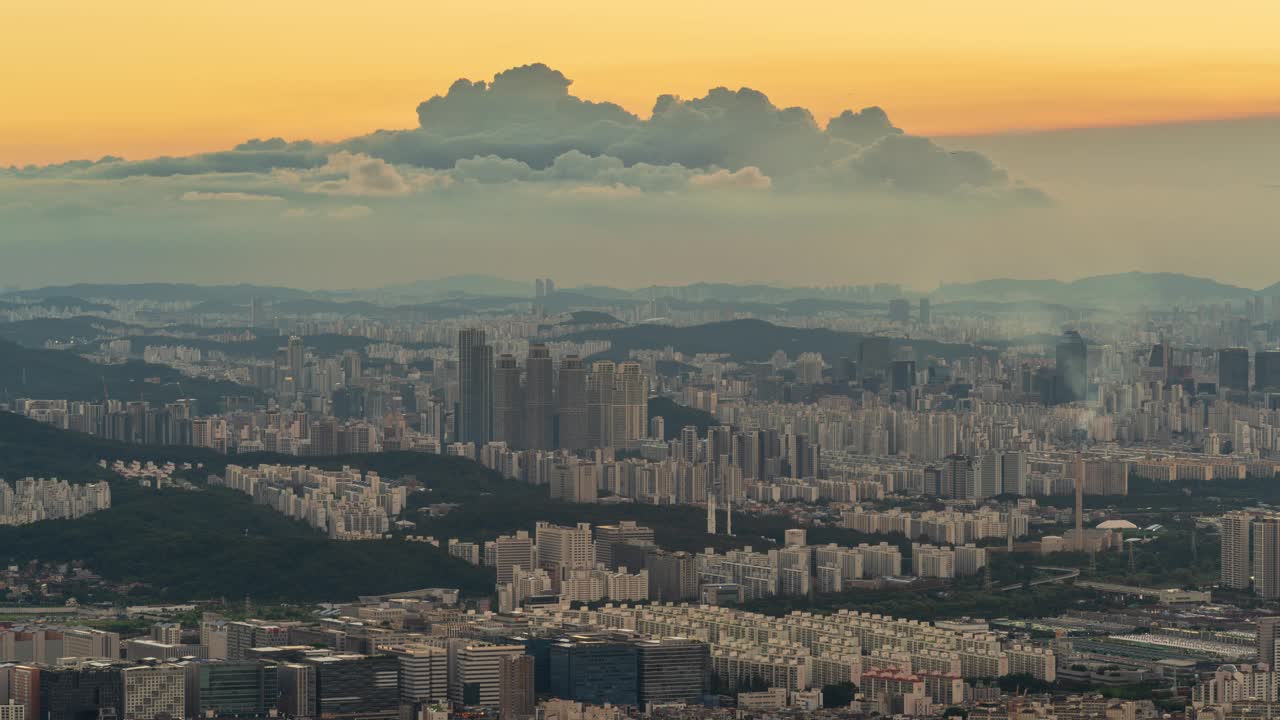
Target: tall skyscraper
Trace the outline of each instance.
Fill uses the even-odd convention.
[[[301,388],[304,359],[304,346],[302,338],[298,336],[292,336],[288,339],[287,348],[287,368],[289,376],[293,378],[295,388]]]
[[[1245,392],[1249,390],[1249,356],[1247,348],[1227,348],[1218,350],[1218,381],[1220,390],[1231,390]]]
[[[961,455],[953,455],[946,458],[942,474],[942,486],[940,496],[950,498],[971,499],[976,497],[978,479],[977,474],[978,470],[971,458]]]
[[[1255,594],[1267,600],[1280,599],[1280,517],[1268,516],[1254,520],[1251,527],[1253,584]]]
[[[485,332],[480,329],[464,329],[459,332],[458,346],[459,362],[459,381],[460,401],[456,421],[458,441],[463,442],[472,442],[479,448],[492,439],[494,426],[493,355],[492,347],[485,343]]]
[[[1073,464],[1074,486],[1074,518],[1075,526],[1074,531],[1075,551],[1080,552],[1084,551],[1083,510],[1083,491],[1085,480],[1085,465],[1082,457],[1078,454]]]
[[[250,305],[250,327],[259,327],[265,323],[265,315],[263,301],[257,297],[252,297]]]
[[[569,355],[562,359],[559,371],[557,406],[559,435],[558,446],[571,450],[586,449],[589,445],[587,410],[588,397],[587,384],[587,374],[581,358],[576,355]]]
[[[858,350],[858,363],[863,377],[870,377],[876,375],[882,375],[886,373],[890,362],[890,340],[886,337],[866,337],[861,340]]]
[[[503,354],[497,357],[494,373],[494,440],[506,442],[511,448],[525,448],[523,391],[520,382],[520,370],[514,355]]]
[[[910,306],[908,301],[904,299],[894,299],[889,302],[888,311],[888,318],[890,322],[905,323],[909,322]]]
[[[1058,343],[1056,349],[1055,388],[1054,399],[1059,404],[1085,401],[1087,397],[1088,370],[1087,365],[1087,345],[1077,331],[1066,331]]]
[[[1280,351],[1259,351],[1254,354],[1254,373],[1255,379],[1254,386],[1257,391],[1280,390]]]
[[[615,441],[619,441],[624,447],[632,447],[645,437],[648,429],[648,380],[638,362],[622,362],[618,367],[620,396],[615,394]]]
[[[553,362],[548,348],[543,344],[532,344],[529,348],[526,363],[526,379],[524,395],[524,446],[533,449],[553,449],[554,414],[553,379]]]
[[[931,304],[929,298],[921,298],[919,301],[919,323],[922,325],[931,325]]]
[[[908,391],[916,385],[916,363],[911,360],[898,360],[892,362],[890,378],[891,380],[890,386],[891,392]]]
[[[1027,489],[1028,467],[1026,454],[1020,451],[1001,453],[1002,473],[1002,493],[1023,496],[1028,494]]]
[[[1237,511],[1224,514],[1221,523],[1221,586],[1233,589],[1241,590],[1250,588],[1252,574],[1251,559],[1251,536],[1250,531],[1253,517],[1250,513]]]
[[[612,361],[599,361],[593,364],[591,374],[588,380],[588,430],[591,447],[609,448],[634,446],[644,437],[648,427],[647,404],[648,394],[647,380],[638,362],[630,361],[615,365]]]

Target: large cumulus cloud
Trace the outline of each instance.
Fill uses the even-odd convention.
[[[314,193],[355,196],[403,196],[457,182],[483,186],[507,183],[552,183],[573,188],[585,185],[667,192],[710,188],[787,191],[824,190],[847,192],[867,190],[913,194],[966,194],[1012,201],[1043,200],[1043,195],[1011,180],[1008,173],[978,153],[945,151],[927,139],[906,134],[878,106],[845,111],[821,125],[806,108],[776,106],[761,91],[718,87],[695,99],[659,96],[648,119],[639,117],[612,103],[587,101],[571,94],[571,79],[544,64],[531,64],[500,72],[490,81],[457,80],[446,92],[422,102],[417,108],[418,128],[387,130],[334,143],[255,138],[227,151],[128,162],[117,158],[9,171],[20,177],[55,177],[108,180],[132,177],[272,173],[276,179],[292,179]]]

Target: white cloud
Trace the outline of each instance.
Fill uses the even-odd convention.
[[[359,153],[354,153],[343,150],[329,155],[325,165],[306,174],[319,177],[339,176],[335,179],[324,181],[310,187],[310,191],[332,195],[385,196],[405,195],[413,192],[414,186],[406,180],[398,170],[384,160]]]
[[[224,192],[216,192],[191,190],[184,192],[180,197],[181,201],[194,202],[212,201],[267,202],[284,201],[282,197],[271,195],[236,191]]]
[[[710,173],[691,176],[689,180],[689,185],[696,188],[715,189],[730,189],[767,190],[773,185],[770,178],[762,173],[758,167],[749,166],[733,172],[723,169]]]

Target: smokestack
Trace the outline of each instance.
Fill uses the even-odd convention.
[[[1083,488],[1085,467],[1083,457],[1078,453],[1074,462],[1075,482],[1075,551],[1083,551],[1085,546],[1083,531]]]

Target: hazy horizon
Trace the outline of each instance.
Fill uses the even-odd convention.
[[[925,139],[873,104],[851,106],[833,117],[779,104],[756,90],[714,88],[697,97],[660,96],[648,116],[578,96],[571,71],[537,63],[423,92],[417,125],[331,141],[252,139],[217,152],[139,160],[112,159],[0,170],[0,244],[8,261],[0,267],[0,284],[30,286],[82,282],[244,282],[308,288],[373,287],[468,273],[556,277],[560,283],[635,286],[709,281],[835,286],[889,281],[922,291],[947,283],[1003,278],[1070,279],[1132,270],[1183,273],[1257,289],[1280,279],[1263,261],[1280,227],[1280,116]]]

